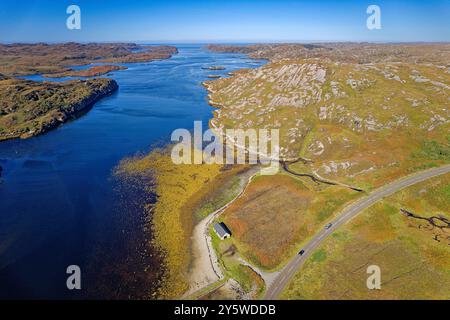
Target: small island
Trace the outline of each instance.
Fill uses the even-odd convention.
[[[208,67],[203,67],[201,68],[205,70],[216,71],[225,70],[226,68],[222,66],[212,66]]]

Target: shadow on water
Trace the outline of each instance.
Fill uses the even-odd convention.
[[[111,299],[154,299],[164,271],[161,269],[162,258],[156,249],[151,245],[152,235],[150,222],[151,218],[145,211],[144,204],[153,203],[155,196],[151,193],[145,191],[150,182],[144,178],[135,176],[125,178],[114,176],[111,179],[118,200],[112,219],[116,221],[113,232],[114,236],[105,243],[99,243],[90,260],[87,270],[100,270],[88,275],[88,282],[92,284],[87,291],[85,297],[92,299],[106,298]],[[142,214],[127,215],[126,212],[139,212]]]

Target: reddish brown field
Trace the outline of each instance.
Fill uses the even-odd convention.
[[[291,256],[302,242],[308,238],[327,219],[344,203],[357,195],[357,193],[341,187],[329,187],[319,191],[310,189],[304,182],[286,175],[278,175],[274,176],[261,176],[254,180],[243,196],[224,212],[224,220],[233,233],[232,237],[241,254],[258,266],[267,269],[274,269],[287,258]]]

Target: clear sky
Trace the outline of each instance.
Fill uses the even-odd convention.
[[[252,42],[327,41],[450,41],[450,0],[298,0],[294,1],[274,0],[191,0],[165,0],[161,1],[141,0],[0,0],[0,42],[12,42],[121,41],[176,42]],[[81,30],[67,30],[66,25],[66,8],[71,4],[80,5],[82,26]],[[377,4],[381,9],[382,30],[368,30],[366,26],[367,15],[366,10],[370,4]]]

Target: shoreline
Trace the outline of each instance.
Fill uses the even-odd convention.
[[[99,101],[119,90],[117,82],[113,79],[98,77],[114,71],[119,71],[129,69],[124,66],[117,65],[117,63],[145,63],[169,59],[178,53],[178,48],[170,46],[159,46],[155,49],[149,48],[141,52],[135,52],[129,51],[126,55],[114,58],[106,56],[99,60],[91,59],[87,57],[76,65],[81,66],[90,65],[96,62],[106,63],[102,65],[93,65],[84,70],[77,70],[73,68],[60,66],[60,62],[50,63],[51,68],[56,68],[55,72],[46,72],[35,70],[27,75],[39,75],[45,78],[84,77],[89,79],[70,79],[62,82],[46,81],[36,81],[19,78],[20,73],[14,72],[10,75],[0,74],[0,89],[5,90],[5,96],[11,96],[9,87],[16,86],[14,101],[20,101],[23,105],[9,107],[6,99],[3,107],[0,111],[0,142],[13,139],[25,139],[44,134],[60,126],[85,114]],[[73,90],[77,86],[85,96],[73,102],[68,102],[63,99],[67,96],[75,95]],[[28,119],[36,108],[41,108],[42,103],[50,105],[45,111],[37,111],[34,118]],[[57,46],[64,48],[72,46],[84,46],[76,43],[62,45],[45,45],[44,47],[53,48]],[[86,95],[85,90],[80,87],[85,84],[90,93]],[[5,46],[0,44],[0,51],[5,50]],[[99,84],[100,88],[95,89],[91,86]],[[17,122],[21,118],[26,118],[25,122]],[[58,96],[59,100],[55,102],[53,96]],[[99,50],[95,44],[91,44],[95,49]],[[26,64],[25,68],[32,68]],[[14,109],[13,113],[8,109]],[[128,45],[133,47],[133,43]],[[10,126],[15,126],[8,130]]]
[[[242,169],[238,168],[223,171],[209,166],[191,166],[173,167],[169,158],[165,160],[160,158],[155,158],[156,153],[152,151],[141,158],[131,159],[130,167],[124,172],[147,172],[151,171],[155,173],[152,189],[158,196],[158,200],[151,206],[149,219],[156,239],[150,244],[162,252],[164,256],[162,267],[167,271],[162,281],[162,291],[158,292],[158,297],[174,298],[184,297],[215,281],[223,276],[211,244],[206,243],[208,238],[205,232],[215,216],[210,214],[201,220],[195,221],[195,215],[200,206],[207,203],[207,198],[217,196],[216,192],[223,192],[222,185],[231,181]],[[178,172],[176,176],[178,180],[177,185],[190,195],[175,200],[176,192],[167,173],[174,170]],[[183,220],[182,232],[179,236],[175,235],[177,226],[170,227],[172,235],[167,237],[168,226],[172,224],[170,214],[177,216],[176,220]],[[205,170],[213,171],[206,176],[207,188],[203,183],[197,186],[192,185],[198,177],[193,180],[191,176],[203,175]],[[214,211],[219,213],[233,203],[228,201]],[[171,213],[163,211],[169,204],[172,208]],[[172,242],[175,238],[179,238],[177,246]],[[233,199],[238,199],[245,187]],[[188,170],[188,176],[184,177],[183,170]],[[175,172],[172,172],[170,176],[174,176]],[[184,276],[184,281],[179,278]],[[193,272],[192,268],[198,270]],[[197,285],[192,286],[195,281]],[[133,165],[137,169],[132,169]]]
[[[219,208],[209,214],[200,221],[195,224],[191,237],[191,261],[189,283],[189,289],[181,296],[184,300],[219,282],[227,279],[221,262],[212,243],[212,240],[210,235],[211,225],[223,212],[243,195],[253,180],[257,175],[259,170],[259,166],[252,166],[242,175],[246,176],[250,173],[241,189],[235,197]],[[213,91],[208,83],[218,81],[223,78],[219,78],[215,80],[203,81],[202,86],[206,89],[207,93],[208,104],[214,108],[213,112],[213,117],[209,119],[208,124],[209,128],[216,132],[218,128],[214,123],[217,110],[222,107],[219,103],[215,103],[212,98]],[[244,68],[228,74],[232,77],[236,74],[234,72],[246,69]]]
[[[42,74],[41,76],[45,78],[55,78],[76,77],[97,77],[105,75],[113,71],[127,70],[128,68],[123,66],[115,65],[94,65],[84,70],[70,70],[65,72],[57,73]]]
[[[213,212],[209,213],[208,215],[195,225],[191,239],[191,246],[193,249],[193,257],[190,270],[190,287],[181,297],[186,298],[204,289],[213,284],[226,278],[221,265],[220,260],[217,256],[210,237],[209,232],[211,225],[223,212],[243,195],[250,184],[257,174],[258,168],[250,168],[245,173],[241,173],[245,178],[249,173],[250,175],[246,180],[239,193],[228,202]]]
[[[50,85],[48,83],[46,88],[63,88],[70,85],[89,86],[93,84],[97,84],[101,86],[93,90],[89,95],[74,103],[65,107],[65,110],[61,107],[57,107],[47,112],[44,116],[48,116],[48,119],[43,119],[39,126],[33,129],[25,130],[17,128],[16,130],[8,133],[2,133],[0,136],[0,142],[13,139],[26,139],[44,134],[58,127],[71,120],[77,118],[88,111],[99,101],[117,91],[120,88],[115,80],[102,78],[103,79],[83,80],[73,80],[60,84]],[[27,80],[17,80],[16,85],[19,86],[23,84],[35,85],[35,82]],[[38,121],[37,119],[33,121]]]

